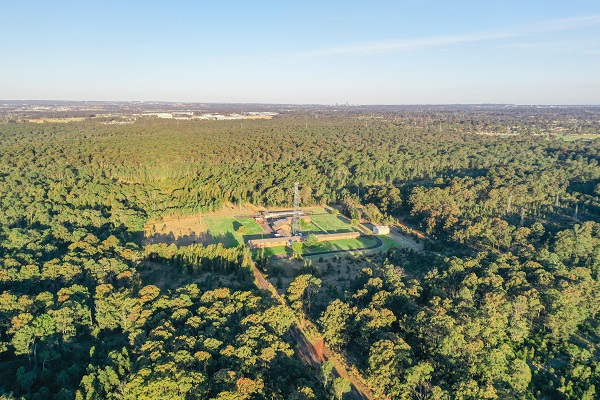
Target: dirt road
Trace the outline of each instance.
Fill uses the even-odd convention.
[[[311,342],[298,323],[290,328],[291,336],[297,344],[298,356],[306,363],[315,368],[319,368],[322,363],[327,360],[333,361],[334,369],[334,378],[341,376],[347,379],[351,384],[351,391],[347,396],[352,399],[357,400],[375,400],[376,398],[370,389],[363,383],[364,379],[360,379],[353,374],[349,374],[343,364],[339,361],[334,352],[324,345],[322,339],[317,343]],[[279,295],[274,287],[266,280],[261,272],[255,267],[253,268],[257,286],[261,289],[269,290],[280,303],[288,307],[287,302]]]

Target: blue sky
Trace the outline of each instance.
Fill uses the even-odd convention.
[[[0,0],[0,99],[119,100],[147,100],[217,102],[400,104],[485,103],[545,104],[600,104],[600,1],[571,0],[471,1],[212,1],[52,1]]]

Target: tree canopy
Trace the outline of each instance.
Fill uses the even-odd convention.
[[[341,398],[349,391],[347,380],[333,377],[328,365],[313,370],[299,359],[289,329],[297,316],[253,285],[254,254],[244,245],[228,248],[221,244],[197,243],[187,246],[156,244],[142,246],[143,226],[150,220],[216,211],[225,204],[291,207],[293,182],[301,182],[301,205],[335,204],[357,225],[363,217],[374,223],[386,222],[410,234],[422,229],[423,252],[389,247],[364,270],[352,274],[352,284],[338,291],[321,275],[327,260],[290,278],[282,292],[295,313],[316,323],[328,346],[349,356],[379,395],[395,399],[594,398],[599,384],[600,192],[600,112],[594,107],[544,109],[499,107],[393,108],[382,107],[340,111],[303,109],[287,112],[269,121],[164,121],[141,119],[127,125],[108,125],[92,119],[62,124],[0,123],[0,371],[0,395],[4,398],[59,399],[150,398],[278,399]],[[168,271],[169,286],[152,279],[151,268]]]

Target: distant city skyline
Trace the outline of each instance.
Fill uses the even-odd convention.
[[[409,1],[249,2],[135,1],[126,2],[26,1],[3,2],[0,18],[0,41],[4,56],[0,68],[0,100],[38,100],[157,101],[223,103],[349,104],[515,104],[600,105],[600,1],[569,2],[548,0],[490,2],[472,1]]]

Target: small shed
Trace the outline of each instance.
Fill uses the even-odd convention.
[[[373,233],[377,235],[386,235],[390,233],[390,229],[388,226],[380,225],[375,225],[373,228]]]

